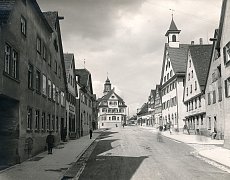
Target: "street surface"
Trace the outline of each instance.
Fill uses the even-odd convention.
[[[84,180],[162,180],[226,180],[230,180],[230,174],[211,165],[194,156],[196,150],[184,143],[164,137],[163,138],[163,142],[158,142],[156,132],[151,132],[145,129],[134,126],[125,126],[125,128],[116,128],[107,130],[101,135],[99,140],[95,142],[93,150],[91,147],[91,152],[85,152],[90,155],[82,163],[82,167],[78,174],[77,179]]]

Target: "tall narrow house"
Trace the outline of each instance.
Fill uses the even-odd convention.
[[[224,122],[225,120],[224,127],[224,143],[225,147],[230,148],[230,32],[229,34],[230,21],[229,16],[230,18],[230,2],[227,0],[223,0],[222,3],[222,8],[220,20],[219,25],[219,29],[217,41],[216,49],[219,54],[221,62],[221,73],[223,88],[223,92],[224,112]]]
[[[8,166],[23,161],[44,150],[46,145],[46,138],[50,130],[55,137],[55,142],[59,144],[61,128],[64,128],[66,111],[65,104],[66,89],[67,88],[61,37],[59,21],[62,17],[59,17],[57,12],[52,12],[42,13],[36,0],[8,0],[4,1],[0,1],[0,55],[1,59],[0,64],[0,140],[0,166]]]
[[[206,120],[205,96],[205,84],[208,72],[208,68],[210,63],[212,47],[212,45],[206,45],[201,44],[197,45],[193,45],[189,46],[187,62],[186,78],[184,92],[184,102],[186,106],[186,123],[190,130],[190,133],[192,130],[195,134],[199,134],[202,133],[206,135],[208,131]]]
[[[76,101],[76,90],[75,71],[75,65],[74,54],[70,53],[65,53],[67,54],[64,54],[65,65],[66,73],[66,77],[68,85],[68,90],[66,104],[66,120],[66,125],[67,127],[65,132],[66,134],[66,138],[69,139],[73,139],[77,138],[78,134],[77,133],[77,123],[76,110],[77,106]],[[61,138],[64,139],[64,137]]]
[[[167,42],[165,45],[164,52],[162,69],[161,74],[161,81],[160,86],[161,84],[162,106],[162,120],[163,124],[167,124],[171,121],[174,130],[179,130],[183,128],[185,117],[185,113],[186,109],[183,100],[183,93],[185,78],[186,66],[188,46],[187,44],[180,44],[179,38],[180,32],[177,28],[175,23],[172,18],[169,29],[165,35],[167,38]]]
[[[155,103],[155,111],[154,115],[155,123],[158,127],[159,125],[161,126],[163,125],[162,118],[162,110],[161,95],[161,90],[160,85],[156,85],[156,90],[155,101],[154,99]]]

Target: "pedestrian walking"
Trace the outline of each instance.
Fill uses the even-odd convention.
[[[48,154],[52,154],[52,149],[54,145],[54,136],[52,135],[52,131],[49,131],[49,134],[46,139],[46,142],[48,146]]]
[[[93,133],[92,129],[90,129],[90,139],[92,139],[92,133]]]
[[[159,142],[163,142],[163,138],[162,137],[161,131],[158,131],[157,136],[157,141]]]

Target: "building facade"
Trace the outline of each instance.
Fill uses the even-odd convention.
[[[154,115],[155,123],[157,127],[159,126],[163,126],[162,117],[162,109],[161,94],[161,90],[160,85],[156,85],[156,90],[155,101],[154,99],[155,103],[155,111]]]
[[[71,54],[67,53],[69,54],[64,54],[65,65],[67,82],[68,84],[68,90],[66,104],[66,121],[67,125],[66,133],[67,139],[73,139],[77,138],[77,124],[76,119],[77,121],[76,114],[76,108],[78,108],[76,105],[76,92],[75,69],[75,65],[74,54]],[[63,133],[65,133],[64,131]]]
[[[209,135],[206,120],[205,96],[204,90],[205,88],[205,84],[208,73],[208,69],[210,62],[211,57],[212,45],[206,45],[201,44],[197,45],[191,45],[189,46],[187,62],[186,78],[184,92],[184,102],[186,106],[186,122],[187,126],[190,130],[190,134],[192,131],[196,134]]]
[[[119,96],[115,93],[115,88],[111,89],[111,84],[109,79],[107,77],[107,79],[104,85],[104,96],[98,100],[99,105],[98,106],[98,128],[111,128],[120,127],[124,124],[126,123],[126,107],[124,100]]]
[[[224,112],[224,122],[225,120],[224,127],[224,146],[228,148],[230,148],[230,110],[229,112],[230,106],[230,66],[229,68],[230,60],[230,50],[229,52],[230,46],[230,39],[229,30],[230,24],[229,20],[230,10],[230,2],[226,0],[222,0],[222,7],[220,20],[219,25],[219,29],[217,41],[216,49],[220,56],[221,62],[221,72],[223,88],[223,92]]]
[[[186,67],[187,56],[188,46],[187,44],[180,44],[179,40],[179,36],[180,30],[178,30],[173,19],[172,20],[169,29],[166,34],[167,40],[168,41],[165,45],[163,61],[162,69],[161,74],[161,81],[160,86],[161,84],[162,106],[162,119],[163,125],[167,124],[171,122],[173,129],[178,131],[182,129],[184,125],[185,116],[186,108],[183,102],[183,96]]]
[[[154,117],[155,109],[155,102],[156,90],[151,90],[150,94],[148,98],[148,113],[150,117],[149,121],[148,119],[147,121],[147,125],[150,126],[154,126],[155,124],[155,115]]]
[[[80,117],[79,130],[80,137],[81,136],[83,136],[89,134],[89,130],[92,128],[92,124],[93,120],[92,121],[93,115],[93,96],[94,98],[92,84],[91,73],[86,69],[75,69],[75,73],[76,77],[77,87],[79,90],[79,94],[77,98],[79,102],[79,108],[77,117]]]
[[[13,1],[0,1],[0,12],[5,15],[0,17],[0,55],[1,59],[0,64],[0,114],[1,118],[0,125],[0,152],[1,166],[6,166],[21,162],[44,150],[46,146],[46,137],[49,131],[53,131],[55,138],[55,144],[59,143],[61,129],[65,122],[65,99],[67,87],[65,72],[61,38],[59,22],[60,18],[57,12],[50,12],[42,13],[36,1],[35,0],[27,1],[23,0]]]

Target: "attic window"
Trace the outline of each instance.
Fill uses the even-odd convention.
[[[172,38],[172,42],[176,42],[176,35],[173,35]]]
[[[112,98],[115,98],[113,95]]]

